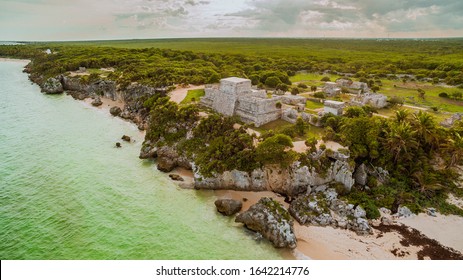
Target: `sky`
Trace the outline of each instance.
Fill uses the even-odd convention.
[[[113,39],[172,38],[207,37],[327,37],[404,38],[463,37],[463,0],[285,0],[71,0],[0,0],[0,41],[96,40]]]

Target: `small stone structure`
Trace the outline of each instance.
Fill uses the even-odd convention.
[[[324,113],[331,113],[336,116],[342,115],[343,111],[343,109],[345,106],[345,102],[342,102],[330,100],[326,100],[324,103]]]
[[[341,89],[337,83],[333,82],[326,82],[324,88],[323,87],[323,92],[324,92],[329,96],[335,96],[340,94],[341,93]]]
[[[307,100],[308,99],[302,96],[285,94],[286,95],[281,96],[282,102],[282,103],[290,105],[306,104]]]
[[[350,93],[358,94],[365,93],[369,92],[369,88],[367,84],[363,82],[355,82],[350,80],[344,79],[338,79],[336,82],[336,84],[340,87],[342,87],[347,88]]]
[[[205,96],[201,99],[200,103],[205,106],[213,109],[219,113],[228,116],[238,116],[244,121],[248,123],[254,123],[257,128],[269,122],[279,119],[281,116],[281,106],[277,106],[277,102],[281,102],[281,97],[274,97],[268,98],[265,90],[258,90],[252,89],[251,80],[235,77],[231,77],[220,80],[220,85],[207,85],[205,88]]]
[[[358,106],[370,105],[371,106],[375,108],[380,109],[385,107],[388,105],[387,96],[377,93],[367,93],[363,94],[360,94],[352,99],[351,101],[351,105]]]

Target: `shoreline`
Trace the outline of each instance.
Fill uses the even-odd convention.
[[[25,59],[20,59],[10,58],[6,58],[0,57],[0,62],[20,62],[25,63],[27,64],[31,62],[31,60]]]
[[[374,229],[372,235],[366,236],[360,236],[351,231],[328,227],[312,226],[303,226],[294,220],[294,229],[298,242],[297,248],[293,250],[287,249],[277,249],[285,260],[304,260],[308,259],[329,260],[342,260],[359,259],[366,260],[377,259],[384,260],[419,259],[420,246],[410,245],[403,245],[404,238],[399,232]],[[463,238],[459,238],[458,233],[463,226],[463,217],[438,215],[437,217],[432,217],[425,214],[421,214],[416,217],[393,220],[394,224],[414,228],[445,246],[463,252]],[[227,190],[212,190],[212,194],[217,198],[230,198],[242,201],[243,205],[241,212],[245,211],[263,197],[270,197],[280,202],[287,210],[289,205],[284,201],[284,197],[272,192],[251,192]],[[170,181],[184,189],[194,189],[194,180],[192,171],[181,168],[177,168],[166,174],[168,179],[170,174],[180,175],[185,181]],[[113,106],[119,106],[122,110],[127,103],[119,100],[115,101],[104,97],[100,97],[103,104],[99,106],[90,105],[94,98],[87,98],[81,101],[85,106],[104,111],[107,115],[112,117],[108,110]],[[445,227],[446,231],[450,227],[453,234],[451,238],[445,238],[445,236],[437,232]],[[28,60],[10,59],[0,58],[0,61],[30,62]],[[146,131],[139,131],[140,137],[144,139]],[[117,119],[136,125],[132,121],[121,118]],[[215,211],[215,205],[211,206]]]
[[[307,259],[324,260],[406,260],[417,260],[421,246],[411,244],[407,246],[403,245],[407,240],[399,233],[394,231],[389,232],[373,229],[373,235],[361,236],[348,230],[317,226],[303,226],[294,220],[294,231],[298,241],[296,249],[292,250],[287,249],[288,253],[294,258],[301,260]],[[442,245],[463,253],[463,237],[459,234],[463,224],[463,217],[452,215],[447,216],[438,214],[434,217],[422,213],[414,217],[395,219],[395,225],[408,227],[419,231],[430,239],[434,239]],[[242,213],[263,197],[270,197],[275,199],[286,208],[290,205],[284,201],[284,197],[272,192],[248,192],[228,190],[215,190],[214,195],[219,198],[229,198],[238,200],[243,202]],[[287,253],[283,251],[283,256],[288,259]],[[448,229],[443,232],[441,228]],[[379,222],[373,224],[379,226]]]
[[[297,247],[293,250],[287,249],[277,249],[285,260],[376,260],[417,260],[421,247],[412,245],[406,246],[402,245],[403,237],[399,232],[387,232],[376,229],[373,230],[373,234],[368,236],[360,236],[351,231],[329,227],[313,226],[303,226],[294,220],[294,231],[298,241]],[[463,253],[463,238],[459,238],[459,229],[463,227],[463,217],[438,215],[437,217],[432,217],[425,214],[421,214],[415,217],[404,218],[395,220],[395,225],[403,225],[417,230],[442,244]],[[244,212],[257,202],[263,197],[270,197],[281,203],[286,208],[290,207],[288,203],[284,201],[284,197],[271,191],[261,192],[252,192],[228,190],[201,190],[213,193],[216,199],[227,198],[235,199],[243,202],[243,209],[239,212]],[[194,182],[193,171],[178,167],[172,171],[165,174],[173,183],[183,189],[194,190]],[[91,106],[92,98],[87,98],[81,102],[87,106],[104,111],[110,116],[109,109],[113,106],[124,108],[125,102],[119,100],[115,101],[104,97],[100,97],[103,104],[99,106]],[[176,181],[169,178],[170,173],[181,176],[184,181]],[[447,231],[443,234],[439,234],[443,227],[451,228],[450,232],[454,233],[449,236]],[[146,131],[140,131],[142,139]],[[119,118],[124,121],[131,123],[131,121]]]

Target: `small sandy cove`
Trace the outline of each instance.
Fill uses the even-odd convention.
[[[419,245],[415,245],[411,242],[403,242],[407,238],[396,231],[387,232],[374,229],[374,233],[369,236],[360,236],[350,230],[335,229],[331,227],[302,226],[295,220],[294,227],[298,242],[297,248],[291,252],[291,257],[286,253],[282,253],[285,258],[331,260],[374,259],[386,260],[393,259],[418,259],[418,252],[423,248]],[[419,214],[418,216],[394,220],[396,225],[404,225],[418,230],[425,236],[435,240],[445,246],[463,252],[463,237],[461,233],[463,228],[463,217],[450,215],[446,216],[438,214],[434,217],[424,214]],[[289,206],[282,197],[272,192],[248,192],[221,190],[214,192],[218,198],[230,198],[239,200],[243,202],[242,212],[246,210],[252,205],[258,202],[261,197],[271,197],[283,204],[285,208]]]

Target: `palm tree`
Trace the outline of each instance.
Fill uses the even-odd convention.
[[[414,119],[414,126],[416,129],[417,135],[419,139],[425,146],[430,148],[430,150],[434,150],[438,145],[439,139],[437,133],[437,127],[434,118],[429,114],[420,110],[418,113],[413,115]]]
[[[389,131],[386,131],[385,143],[385,147],[391,152],[396,165],[399,161],[404,162],[409,162],[413,160],[414,155],[414,151],[419,147],[419,143],[416,141],[415,136],[416,133],[413,129],[409,123],[404,122],[399,124],[391,124]]]
[[[449,159],[447,164],[447,168],[453,167],[459,164],[463,158],[463,138],[459,133],[455,131],[452,136],[447,138],[445,144],[444,142],[441,146],[443,151],[443,154],[450,155],[451,155]]]
[[[407,120],[407,119],[410,114],[408,110],[404,109],[400,109],[395,112],[395,118],[396,122],[400,124],[401,123]]]

